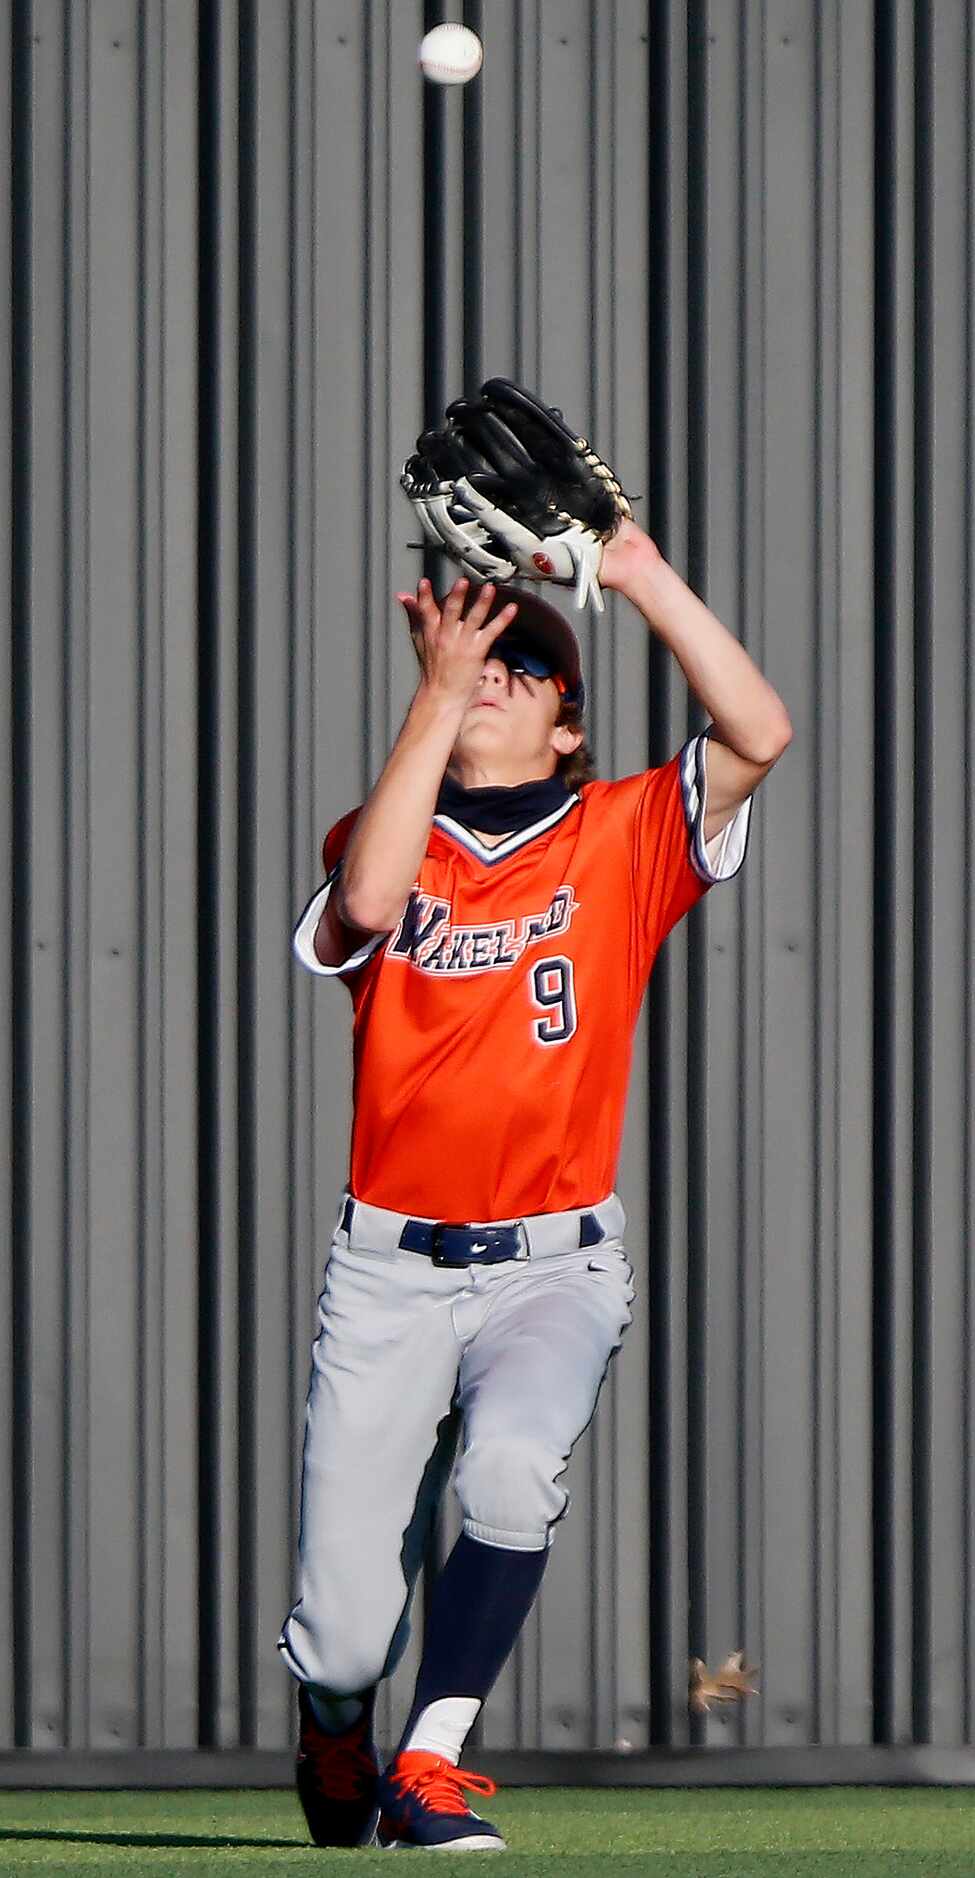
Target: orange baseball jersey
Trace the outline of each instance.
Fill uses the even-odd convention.
[[[634,1027],[654,958],[669,930],[713,882],[736,873],[745,853],[749,802],[705,849],[706,738],[694,738],[668,765],[618,781],[590,781],[540,822],[489,847],[448,816],[436,815],[413,893],[398,928],[360,943],[349,933],[349,956],[339,966],[323,967],[313,949],[314,934],[358,810],[338,821],[323,843],[328,879],[301,916],[293,941],[299,958],[315,972],[346,977],[354,1005],[354,1096],[349,1192],[364,1202],[422,1218],[481,1223],[594,1205],[613,1191],[622,1130]]]

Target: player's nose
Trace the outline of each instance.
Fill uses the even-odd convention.
[[[485,687],[508,690],[509,671],[501,659],[489,655],[486,661],[480,682]]]

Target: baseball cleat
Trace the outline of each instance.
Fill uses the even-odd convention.
[[[490,1798],[496,1791],[495,1783],[487,1777],[462,1770],[440,1755],[418,1749],[399,1752],[379,1781],[380,1824],[379,1843],[387,1848],[414,1848],[451,1851],[503,1850],[507,1848],[497,1828],[470,1811],[462,1794],[465,1788]]]
[[[316,1721],[307,1691],[301,1684],[298,1695],[300,1730],[296,1764],[296,1785],[312,1840],[320,1847],[355,1847],[374,1843],[379,1812],[378,1797],[379,1762],[371,1733],[371,1702],[358,1722],[339,1735],[325,1732]]]

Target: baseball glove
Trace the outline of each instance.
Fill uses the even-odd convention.
[[[477,581],[507,581],[518,576],[574,585],[578,608],[590,598],[598,611],[604,610],[598,575],[603,546],[633,512],[613,472],[587,442],[567,427],[561,411],[545,406],[532,393],[502,378],[491,378],[482,387],[477,398],[456,400],[446,410],[444,427],[422,433],[403,470],[400,483],[414,505],[426,536]]]

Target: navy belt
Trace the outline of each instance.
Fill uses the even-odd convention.
[[[429,1256],[436,1266],[453,1267],[529,1259],[531,1255],[529,1230],[524,1221],[479,1225],[441,1221],[434,1222],[410,1218],[405,1221],[398,1243],[399,1248]],[[596,1246],[604,1240],[605,1232],[592,1212],[584,1212],[579,1216],[578,1249]],[[341,1223],[346,1230],[351,1229],[355,1202],[348,1198]]]
[[[408,1218],[398,1241],[401,1249],[426,1254],[437,1266],[464,1266],[472,1264],[490,1264],[511,1260],[527,1260],[530,1256],[527,1236],[520,1222],[480,1227],[446,1222],[429,1222]]]

